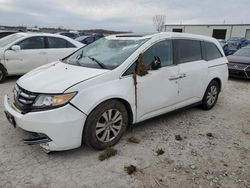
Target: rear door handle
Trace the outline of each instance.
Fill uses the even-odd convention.
[[[40,54],[44,55],[48,53],[44,52],[39,52],[39,54]]]

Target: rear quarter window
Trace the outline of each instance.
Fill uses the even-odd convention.
[[[220,51],[214,43],[208,42],[204,42],[205,49],[206,53],[206,59],[207,61],[217,59],[223,57],[223,56]]]

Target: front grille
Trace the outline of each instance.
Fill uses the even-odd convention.
[[[243,64],[231,62],[228,64],[229,69],[240,70],[245,71],[249,66],[250,68],[250,65],[246,64]]]
[[[30,111],[33,104],[34,103],[37,96],[37,94],[30,92],[22,88],[17,85],[15,85],[14,92],[14,104],[18,109],[24,113],[26,113]]]

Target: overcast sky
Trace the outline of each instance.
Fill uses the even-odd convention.
[[[152,25],[152,17],[157,14],[162,14],[166,15],[166,24],[177,24],[181,23],[184,24],[225,23],[250,23],[250,0],[166,0],[0,0],[0,25],[19,25],[45,27],[55,27],[62,26],[66,28],[77,29],[95,29],[99,28],[111,30],[115,30],[141,32],[147,32],[154,31],[154,27]]]

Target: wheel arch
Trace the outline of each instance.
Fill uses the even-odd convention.
[[[0,67],[4,67],[3,68],[5,71],[7,75],[8,73],[7,69],[4,64],[0,63]]]
[[[218,83],[219,87],[219,91],[221,91],[222,86],[222,82],[221,82],[220,78],[216,77],[212,79],[208,84],[209,85],[212,81],[216,81]]]
[[[87,114],[89,114],[98,106],[105,102],[113,100],[116,100],[122,103],[125,107],[127,111],[128,115],[128,125],[132,125],[134,121],[134,115],[131,105],[128,101],[123,98],[117,97],[112,97],[114,98],[109,98],[102,101],[101,101],[93,107],[92,108],[90,112]]]

